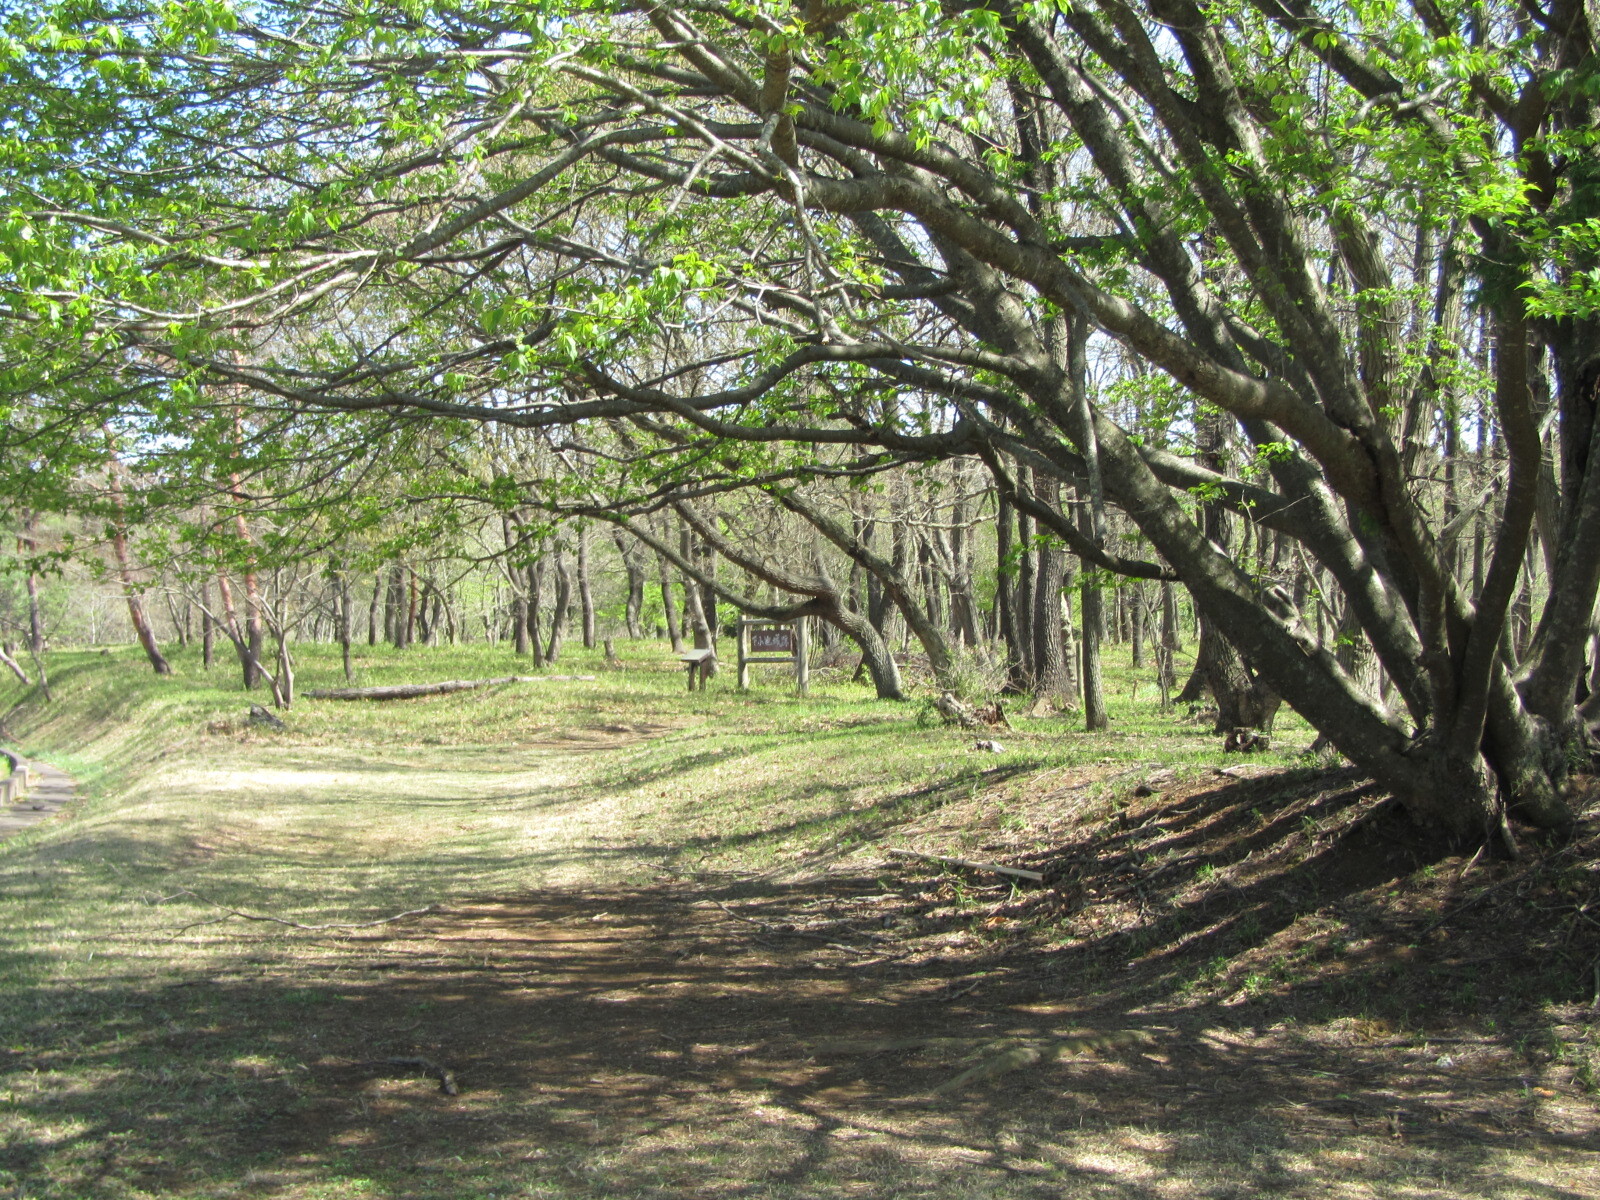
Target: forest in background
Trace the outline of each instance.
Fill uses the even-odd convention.
[[[1163,694],[1210,692],[1219,732],[1250,746],[1285,702],[1443,838],[1516,840],[1509,821],[1570,826],[1600,715],[1595,599],[1600,582],[1597,111],[1600,95],[1592,5],[1249,2],[837,4],[127,4],[77,0],[6,11],[2,479],[13,543],[4,611],[12,670],[49,676],[44,627],[55,566],[110,578],[157,673],[163,637],[222,638],[246,675],[290,704],[295,638],[500,639],[545,662],[566,638],[642,632],[648,593],[669,636],[704,648],[731,614],[816,620],[826,649],[847,643],[881,698],[901,697],[908,648],[936,688],[1024,692],[1104,725],[1099,647],[1112,638],[1155,660]]]

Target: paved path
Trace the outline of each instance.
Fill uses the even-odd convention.
[[[26,795],[19,800],[0,809],[0,840],[42,821],[62,810],[74,797],[74,787],[70,776],[55,767],[35,761],[29,761],[28,765],[35,782]],[[0,759],[0,770],[5,766]]]

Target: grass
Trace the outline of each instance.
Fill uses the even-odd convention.
[[[1001,754],[978,753],[916,703],[894,705],[825,673],[804,701],[771,677],[745,696],[720,683],[690,696],[660,647],[625,645],[622,671],[575,653],[558,670],[595,672],[596,682],[531,684],[390,705],[299,702],[281,734],[251,727],[234,674],[178,653],[174,679],[156,680],[129,649],[56,655],[53,706],[0,685],[7,739],[74,772],[86,796],[74,814],[0,844],[0,1191],[21,1198],[311,1197],[1090,1196],[1132,1200],[1234,1195],[1572,1197],[1594,1194],[1591,1044],[1570,1011],[1571,973],[1528,978],[1514,1003],[1482,1012],[1484,978],[1441,963],[1434,992],[1399,987],[1385,964],[1396,940],[1372,922],[1455,886],[1460,863],[1429,860],[1339,883],[1331,850],[1372,812],[1372,799],[1297,762],[1306,730],[1284,721],[1266,782],[1216,783],[1216,739],[1129,693],[1132,675],[1113,672],[1113,732],[1084,736],[1069,719],[1016,722]],[[924,1099],[949,1068],[914,1055],[820,1064],[804,1046],[842,1027],[960,1034],[1023,1022],[1123,1023],[1184,1032],[1155,1054],[1065,1064],[932,1107]],[[1513,1080],[1472,1100],[1508,1122],[1506,1135],[1433,1136],[1415,1114],[1448,1109],[1456,1079],[1411,1063],[1380,1086],[1348,1072],[1423,1034],[1485,1043],[1457,1058]],[[884,842],[1057,865],[1077,882],[1028,893],[963,876],[881,868]],[[374,684],[511,674],[506,650],[361,651],[360,682]],[[308,924],[363,921],[430,904],[447,911],[349,934],[227,919],[217,904]],[[1568,854],[1549,869],[1550,902],[1582,906],[1594,891],[1588,860]],[[388,1058],[421,1055],[450,1064],[464,1083],[454,1099]],[[339,683],[336,657],[306,647],[300,687]],[[1437,994],[1453,997],[1449,1034],[1423,1021]],[[1121,895],[1128,863],[1160,883]],[[1507,886],[1468,911],[1490,919]]]

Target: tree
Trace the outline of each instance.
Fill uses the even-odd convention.
[[[972,454],[1058,480],[1125,513],[1161,561],[1131,561],[1106,542],[1106,527],[1030,513],[1097,568],[1180,579],[1258,687],[1282,697],[1424,819],[1459,837],[1503,827],[1506,811],[1559,825],[1568,763],[1600,712],[1582,684],[1600,569],[1599,369],[1592,358],[1600,299],[1594,34],[1584,6],[1366,5],[1262,0],[1204,9],[1190,0],[1087,0],[1082,4],[545,6],[535,11],[441,5],[391,18],[379,4],[350,14],[281,2],[241,15],[213,7],[62,41],[49,11],[22,27],[7,86],[45,137],[12,141],[9,325],[14,350],[172,396],[200,376],[247,386],[292,408],[399,411],[538,429],[610,419],[675,436],[656,487],[678,486],[688,462],[758,479],[774,445],[811,443],[926,459]],[[1413,484],[1441,472],[1441,411],[1476,390],[1506,450],[1500,518],[1478,583],[1458,577],[1436,490]],[[1361,686],[1260,572],[1259,540],[1227,547],[1206,533],[1204,513],[1224,509],[1292,542],[1331,586],[1395,691],[1398,711]],[[1117,380],[1155,409],[1170,386],[1224,423],[1239,452],[1224,464],[1193,458],[1193,425],[1152,432],[1074,386],[1074,323],[1089,357],[1140,363]],[[1548,594],[1521,649],[1506,637],[1541,508],[1551,533]],[[1456,298],[1469,281],[1488,363],[1481,383],[1462,360]],[[275,332],[242,362],[231,352],[243,329]],[[107,147],[132,144],[139,171],[120,171]],[[1554,477],[1540,487],[1545,439],[1556,447]],[[76,108],[61,99],[77,79],[91,80]]]

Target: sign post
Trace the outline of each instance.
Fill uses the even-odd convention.
[[[750,676],[749,665],[755,663],[794,664],[797,689],[802,696],[809,693],[809,642],[807,621],[803,618],[792,621],[776,621],[742,618],[738,627],[738,686],[741,691],[749,689]]]

